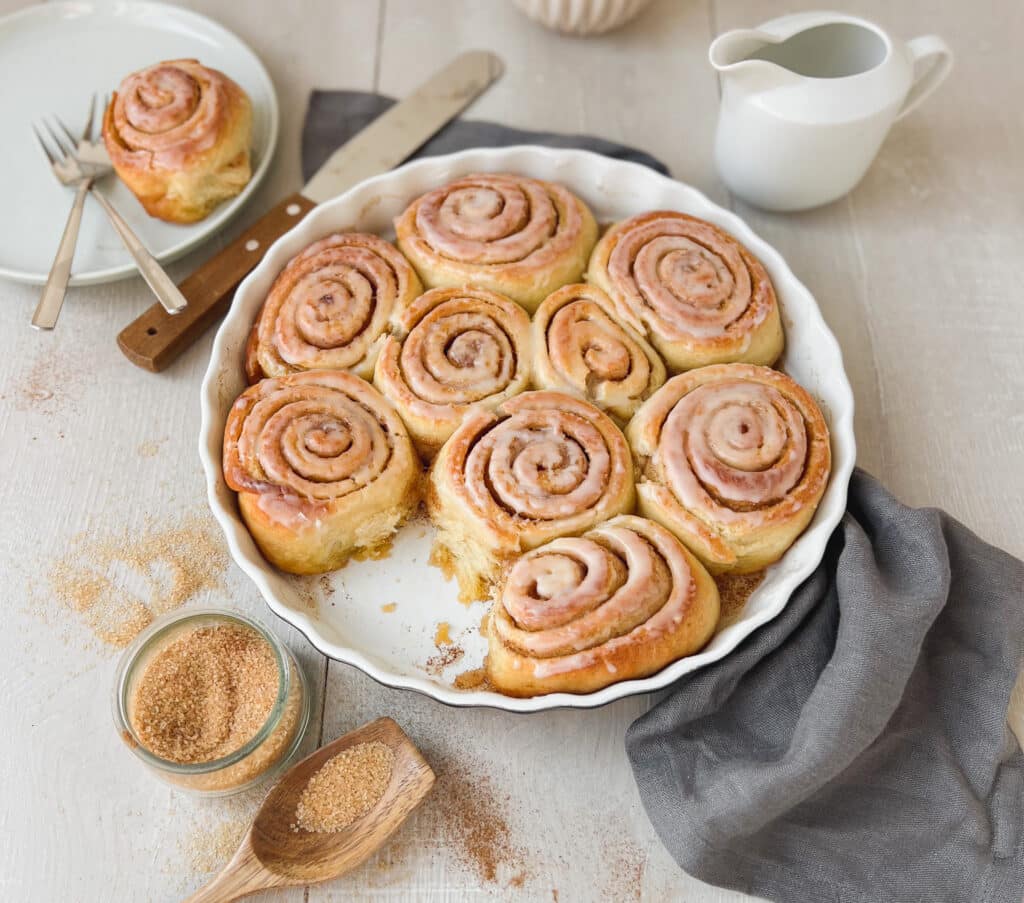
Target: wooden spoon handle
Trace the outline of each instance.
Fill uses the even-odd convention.
[[[237,286],[262,258],[270,244],[300,221],[316,204],[297,192],[279,203],[233,242],[185,279],[179,287],[187,302],[185,309],[174,315],[168,315],[160,304],[155,304],[121,331],[117,339],[119,347],[130,361],[140,367],[155,372],[161,371],[197,340],[226,310]]]
[[[248,834],[233,858],[213,880],[186,899],[183,903],[227,903],[264,890],[282,886],[289,882],[267,871],[254,855]]]

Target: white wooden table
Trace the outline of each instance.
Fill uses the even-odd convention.
[[[1020,5],[1006,0],[985,14],[956,0],[868,0],[842,5],[881,22],[905,38],[933,30],[947,38],[958,54],[957,69],[937,95],[895,129],[864,183],[848,198],[810,214],[783,216],[759,213],[732,202],[714,173],[710,154],[719,90],[705,51],[715,33],[821,3],[805,0],[661,0],[623,31],[597,40],[566,40],[535,27],[503,0],[306,0],[302,4],[197,0],[189,3],[237,32],[266,62],[283,102],[282,140],[272,175],[234,228],[172,269],[180,278],[273,201],[299,186],[299,132],[310,88],[375,89],[401,96],[461,49],[496,48],[507,61],[507,75],[472,109],[472,115],[522,126],[592,133],[642,147],[665,160],[675,175],[735,209],[782,252],[816,297],[841,344],[856,396],[859,460],[909,503],[942,505],[990,540],[1024,556],[1024,301],[1021,279],[1024,120],[1012,99],[1024,93],[1024,68],[1017,44],[1024,25]],[[151,303],[140,279],[72,293],[55,334],[38,334],[27,327],[37,290],[0,283],[0,473],[0,559],[5,573],[5,627],[0,638],[0,899],[15,901],[172,901],[195,889],[220,864],[216,852],[238,835],[259,794],[227,802],[197,802],[157,784],[122,748],[111,724],[109,697],[116,652],[93,641],[78,617],[53,599],[49,575],[75,535],[89,530],[91,543],[113,542],[208,518],[196,448],[199,382],[209,353],[209,336],[160,377],[137,371],[116,350],[115,333]],[[680,900],[733,901],[749,898],[703,885],[678,871],[644,818],[623,751],[623,731],[649,702],[632,698],[596,711],[523,716],[450,709],[416,695],[385,689],[347,666],[328,664],[297,635],[275,622],[300,656],[317,690],[314,733],[329,739],[377,715],[393,714],[445,775],[433,797],[406,825],[393,846],[336,884],[269,895],[274,900]],[[271,619],[253,587],[234,566],[189,604],[231,605]],[[125,592],[139,592],[141,576],[123,565],[106,575]],[[496,817],[481,824],[458,814],[468,794]],[[471,850],[495,840],[494,873]],[[1012,718],[1024,713],[1019,690]],[[22,4],[0,0],[0,13]]]

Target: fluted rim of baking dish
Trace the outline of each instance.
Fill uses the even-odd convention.
[[[640,164],[618,160],[587,151],[523,145],[504,148],[480,148],[420,159],[365,181],[320,206],[276,242],[238,288],[232,306],[218,330],[201,390],[202,418],[199,445],[211,510],[224,531],[232,558],[254,583],[273,612],[298,630],[326,657],[354,666],[385,686],[416,691],[455,707],[485,707],[523,713],[560,708],[594,708],[629,696],[653,692],[667,687],[681,677],[726,656],[754,630],[778,616],[793,593],[821,562],[829,537],[842,518],[855,459],[852,391],[843,366],[841,350],[809,290],[797,279],[780,253],[757,235],[740,217],[709,200],[703,193]],[[241,372],[241,359],[227,352],[230,342],[246,335],[268,287],[287,260],[312,241],[332,231],[357,229],[382,196],[399,197],[407,202],[438,185],[471,172],[509,171],[549,181],[582,181],[627,208],[631,197],[657,195],[661,204],[645,203],[624,216],[659,208],[679,210],[707,220],[731,232],[763,261],[775,285],[788,334],[799,318],[800,330],[820,348],[815,360],[831,362],[808,389],[822,406],[830,426],[833,474],[813,520],[755,591],[761,607],[720,631],[702,652],[677,660],[650,677],[619,682],[589,694],[555,693],[527,698],[513,698],[488,690],[460,690],[431,679],[385,669],[358,649],[332,641],[321,630],[314,614],[285,605],[270,584],[273,567],[263,558],[240,517],[232,493],[225,485],[220,461],[224,424],[235,395],[224,396],[222,378],[227,371]],[[590,203],[586,189],[577,192]]]

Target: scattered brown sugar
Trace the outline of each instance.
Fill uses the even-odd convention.
[[[101,641],[120,647],[125,646],[156,617],[175,609],[203,592],[218,587],[227,562],[224,547],[211,522],[204,518],[192,517],[175,527],[156,530],[141,536],[127,534],[97,539],[83,533],[72,540],[65,555],[52,566],[49,573],[49,583],[56,600],[78,615]]]
[[[80,390],[82,369],[79,361],[69,359],[68,349],[54,349],[45,351],[38,356],[27,369],[20,372],[16,382],[5,387],[0,399],[12,398],[17,410],[24,413],[30,412],[50,416],[60,413],[67,408],[74,408],[74,397]]]
[[[449,762],[437,770],[438,785],[432,798],[440,808],[439,827],[446,845],[457,852],[464,866],[482,880],[494,883],[501,881],[515,882],[515,886],[521,886],[528,879],[527,854],[514,840],[503,811],[508,802],[499,797],[490,778],[485,775],[465,776],[460,765]]]
[[[455,676],[453,683],[454,687],[461,690],[490,689],[485,668],[482,667],[462,672]]]
[[[621,838],[606,845],[603,851],[603,856],[607,865],[606,882],[603,898],[622,902],[633,901],[640,903],[642,898],[643,878],[648,859],[648,853],[628,838]]]
[[[428,674],[437,677],[448,667],[461,659],[464,655],[464,649],[457,645],[452,644],[441,647],[438,653],[428,658],[424,664],[424,667]]]
[[[190,870],[194,874],[210,873],[222,867],[231,857],[237,849],[251,821],[251,816],[221,822],[211,827],[194,831],[188,838],[184,851]]]
[[[719,590],[721,607],[719,620],[716,630],[721,630],[739,620],[750,596],[761,583],[766,575],[763,570],[748,574],[723,574],[714,578]]]
[[[392,602],[381,605],[381,611],[385,613],[393,613],[397,607],[397,603]]]
[[[377,740],[349,747],[331,758],[312,776],[301,794],[296,811],[296,822],[292,827],[293,831],[305,831],[313,833],[332,833],[342,830],[372,810],[383,795],[391,779],[394,765],[394,753],[390,746]]]
[[[452,644],[450,633],[450,625],[443,621],[437,624],[434,640],[435,645],[439,648],[443,646]]]
[[[274,653],[266,639],[243,624],[225,623],[187,628],[145,663],[132,699],[131,724],[140,743],[152,753],[170,762],[193,764],[214,761],[235,752],[251,740],[266,723],[279,693],[280,673]]]

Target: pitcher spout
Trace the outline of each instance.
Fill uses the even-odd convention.
[[[793,72],[773,62],[759,58],[760,52],[771,45],[780,43],[780,37],[760,30],[735,30],[723,34],[713,41],[709,49],[709,61],[722,77],[723,87],[735,87],[750,93],[769,90],[779,87],[796,83],[800,79]]]

